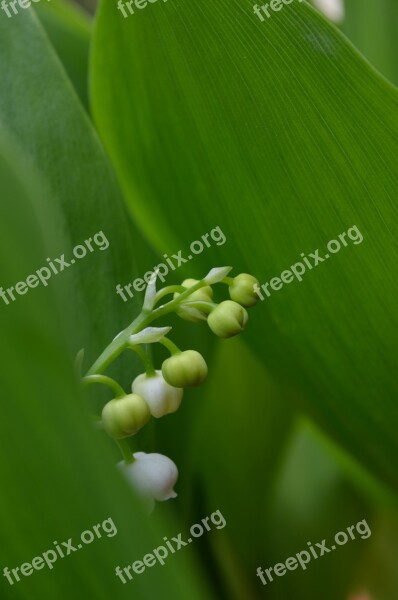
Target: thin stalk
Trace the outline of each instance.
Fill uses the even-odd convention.
[[[105,385],[111,388],[116,394],[116,398],[121,398],[126,395],[123,389],[118,382],[111,378],[107,376],[98,374],[93,374],[82,378],[83,385],[87,385],[91,384],[98,383]]]
[[[155,320],[174,311],[180,303],[190,296],[195,291],[206,285],[205,281],[200,281],[182,293],[175,299],[159,307],[151,312],[142,311],[132,323],[127,327],[107,346],[88,371],[87,376],[101,373],[119,356],[128,345],[128,340],[130,336],[139,332]]]
[[[181,351],[176,344],[169,339],[165,337],[163,337],[163,338],[159,340],[159,343],[166,347],[170,352],[171,355],[174,355],[180,353]]]
[[[87,375],[97,374],[103,372],[121,353],[126,347],[128,343],[128,338],[132,335],[138,332],[151,322],[151,314],[146,314],[141,312],[136,319],[113,340],[104,350],[88,371]]]
[[[141,346],[133,345],[128,345],[127,348],[133,351],[139,355],[144,365],[145,370],[148,377],[154,376],[156,373],[154,366],[149,356]]]
[[[224,283],[228,285],[229,286],[233,284],[234,282],[234,278],[230,277],[226,276],[228,277],[223,278],[220,283]]]
[[[184,303],[184,306],[194,308],[207,314],[209,314],[217,305],[216,303],[205,301],[189,301]]]
[[[126,464],[131,464],[135,462],[135,459],[131,451],[128,443],[126,439],[117,439],[116,442],[121,452],[123,459],[124,460]]]
[[[179,285],[171,285],[173,286],[168,286],[158,291],[155,297],[155,300],[154,305],[156,305],[160,299],[169,294],[180,293],[188,289],[183,286]]]

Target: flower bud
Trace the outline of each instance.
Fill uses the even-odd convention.
[[[160,370],[156,370],[156,375],[149,376],[144,373],[135,378],[132,384],[132,392],[142,397],[148,405],[151,413],[154,417],[158,418],[174,412],[179,408],[183,395],[183,389],[174,387],[168,384],[165,380]]]
[[[152,502],[155,500],[160,501],[164,501],[177,496],[173,488],[176,483],[178,476],[178,471],[174,462],[166,456],[156,453],[150,453],[138,452],[133,454],[135,462],[127,464],[123,461],[119,462],[118,466],[128,480],[142,497]]]
[[[240,333],[246,326],[248,319],[247,311],[239,303],[228,300],[219,304],[211,313],[208,318],[208,324],[211,330],[218,336],[222,338],[230,338]]]
[[[124,438],[136,433],[140,429],[149,421],[151,415],[149,407],[143,398],[136,394],[130,394],[118,399],[114,399],[108,402],[104,407],[102,413],[102,421],[105,431],[112,437],[118,439]]]
[[[250,274],[242,273],[237,276],[233,279],[233,283],[229,287],[229,293],[232,300],[246,307],[250,307],[255,305],[259,299],[259,297],[253,289],[255,285],[259,285],[258,280]]]
[[[195,322],[206,319],[207,316],[204,312],[184,306],[185,302],[203,301],[208,302],[212,302],[213,290],[210,286],[204,286],[194,292],[184,301],[180,305],[177,311],[178,316],[185,320]],[[185,279],[181,285],[187,289],[197,284],[200,280],[190,279]],[[174,299],[178,298],[179,294],[175,292]]]
[[[174,355],[164,361],[162,365],[162,373],[165,380],[172,386],[181,388],[188,387],[194,387],[200,385],[206,378],[208,371],[206,363],[203,357],[199,352],[192,350],[188,350]]]

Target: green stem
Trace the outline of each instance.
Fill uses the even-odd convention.
[[[149,356],[141,346],[133,345],[128,345],[127,348],[137,353],[140,357],[143,362],[147,376],[150,377],[155,375],[156,373],[154,366]]]
[[[216,303],[205,301],[189,301],[184,303],[184,306],[189,307],[195,308],[207,314],[209,314],[217,305]]]
[[[112,389],[116,394],[116,398],[121,398],[126,395],[122,387],[113,379],[107,376],[98,374],[93,374],[82,378],[83,385],[95,384],[93,383],[98,383],[106,385]]]
[[[229,286],[233,284],[234,282],[234,278],[228,276],[223,279],[222,279],[220,283],[224,283],[228,285]]]
[[[169,350],[171,355],[174,355],[180,353],[181,351],[174,342],[173,342],[169,339],[165,337],[164,337],[158,341],[163,345]]]
[[[171,285],[173,286],[168,286],[158,291],[155,297],[154,306],[157,304],[160,299],[169,294],[179,293],[183,292],[187,289],[183,286],[179,285]]]
[[[123,458],[126,464],[131,464],[135,462],[135,459],[132,453],[128,443],[126,439],[117,439],[116,442],[121,452]]]
[[[129,336],[139,331],[151,322],[151,313],[148,314],[141,312],[136,319],[113,340],[105,349],[91,367],[86,375],[90,375],[102,372],[120,355],[127,345]]]
[[[164,305],[162,305],[156,309],[153,313],[156,319],[175,310],[181,302],[185,301],[189,296],[202,287],[208,285],[203,281],[201,280],[193,286],[187,289],[183,292],[175,299],[171,301]]]
[[[142,311],[133,322],[120,333],[104,350],[88,371],[87,376],[100,373],[104,371],[123,351],[128,345],[129,337],[147,327],[150,323],[159,318],[174,311],[180,303],[190,296],[195,291],[206,285],[205,281],[200,281],[182,293],[175,299],[157,308],[151,312]]]

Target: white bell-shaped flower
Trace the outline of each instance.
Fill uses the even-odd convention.
[[[156,375],[148,376],[144,373],[136,377],[132,384],[133,393],[142,397],[146,402],[149,407],[151,413],[154,417],[158,418],[174,412],[179,408],[183,395],[183,389],[171,386],[164,378],[161,371],[157,369]]]
[[[165,501],[171,498],[175,498],[177,495],[173,488],[176,483],[178,476],[178,471],[174,462],[169,458],[163,455],[156,453],[150,453],[138,452],[133,454],[136,461],[127,465],[123,460],[117,464],[119,468],[140,496],[145,500],[153,503],[154,500],[161,501]]]

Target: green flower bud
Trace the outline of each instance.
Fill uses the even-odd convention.
[[[118,399],[114,399],[108,402],[104,407],[102,413],[102,423],[105,430],[111,437],[118,439],[124,438],[136,433],[140,429],[149,421],[151,415],[149,407],[142,397],[136,394],[130,394]]]
[[[198,322],[206,319],[207,315],[201,311],[184,306],[184,300],[180,305],[177,311],[178,316],[187,321]],[[213,289],[209,286],[204,286],[194,292],[187,298],[185,302],[203,301],[208,302],[212,302],[213,294]],[[187,289],[197,284],[199,280],[191,279],[187,279],[183,281],[181,285]],[[174,299],[178,298],[179,294],[175,292]]]
[[[189,301],[205,301],[212,302],[213,294],[213,290],[211,286],[204,286],[192,293],[189,297]],[[182,286],[188,289],[199,283],[199,280],[191,279],[187,279],[182,282]]]
[[[230,338],[240,333],[246,326],[248,319],[247,311],[239,303],[228,300],[219,304],[210,314],[208,318],[208,323],[210,328],[218,337],[225,338]]]
[[[232,300],[246,307],[250,307],[255,305],[259,299],[259,297],[254,290],[254,286],[259,286],[258,280],[250,274],[242,273],[235,277],[229,288],[229,293]]]
[[[164,361],[162,365],[162,374],[167,383],[177,388],[194,387],[200,385],[205,379],[209,370],[203,357],[199,352],[192,350],[188,350],[174,355]]]

